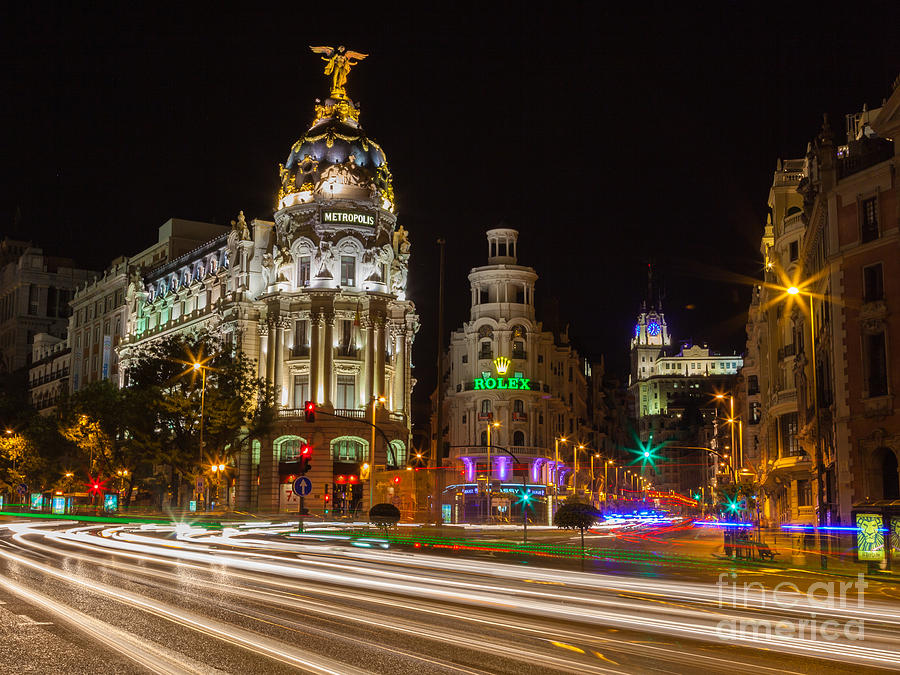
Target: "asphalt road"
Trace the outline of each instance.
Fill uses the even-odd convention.
[[[0,672],[131,673],[272,673],[304,671],[322,673],[623,673],[820,673],[900,669],[900,596],[893,585],[873,582],[861,588],[857,579],[772,569],[721,577],[718,571],[646,566],[630,574],[604,572],[602,561],[592,563],[588,572],[550,567],[539,560],[526,564],[378,548],[361,548],[339,541],[322,542],[285,536],[284,528],[255,525],[218,531],[154,526],[85,526],[71,522],[0,522]],[[772,594],[777,583],[794,583]]]

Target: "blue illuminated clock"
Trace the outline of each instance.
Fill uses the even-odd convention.
[[[647,331],[650,336],[657,336],[660,334],[661,328],[660,324],[656,321],[650,321],[647,326]]]
[[[636,324],[634,328],[634,338],[638,338],[640,334],[640,325]]]

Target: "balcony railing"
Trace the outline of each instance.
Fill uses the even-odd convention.
[[[366,409],[338,409],[333,410],[335,415],[339,415],[345,417],[350,417],[356,419],[366,419]]]
[[[307,344],[306,346],[300,346],[292,348],[290,352],[291,357],[297,358],[304,357],[308,357],[310,352],[310,348]]]
[[[524,462],[526,458],[530,460],[537,457],[543,457],[548,458],[554,456],[554,449],[536,446],[503,446],[520,460]],[[452,455],[454,459],[467,456],[487,456],[489,447],[477,445],[458,447],[453,449]],[[491,447],[491,456],[509,456],[502,450],[496,446]],[[564,461],[562,454],[559,461]]]
[[[487,412],[479,412],[478,415],[478,420],[481,421],[489,421],[493,419],[493,413]]]
[[[513,421],[527,421],[528,415],[524,412],[513,412],[512,417]]]
[[[335,348],[335,356],[345,358],[354,358],[358,356],[360,351],[355,345],[340,345]]]

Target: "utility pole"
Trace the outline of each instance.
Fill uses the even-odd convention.
[[[438,305],[436,374],[437,378],[436,413],[436,432],[434,458],[435,464],[435,493],[433,501],[436,510],[435,517],[437,526],[443,523],[442,502],[444,484],[443,465],[443,441],[442,437],[443,427],[443,379],[442,366],[444,327],[444,287],[445,265],[445,240],[442,236],[437,239],[439,249],[439,292]]]

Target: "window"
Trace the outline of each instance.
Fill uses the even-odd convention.
[[[300,256],[298,264],[298,287],[309,286],[310,276],[310,269],[311,257],[307,255],[305,256]]]
[[[798,423],[798,417],[797,413],[788,413],[780,417],[781,442],[782,452],[783,456],[794,456],[804,454],[797,439]]]
[[[888,395],[885,337],[883,332],[865,336],[865,340],[867,355],[868,395],[871,397]]]
[[[307,320],[299,320],[295,322],[295,330],[293,350],[295,356],[299,356],[307,354],[309,345],[308,338],[308,328],[309,324]]]
[[[792,262],[796,261],[799,257],[799,242],[796,240],[789,242],[789,260]]]
[[[294,375],[294,408],[302,408],[307,400],[311,400],[309,394],[309,375]]]
[[[883,266],[879,263],[868,266],[863,269],[864,285],[864,302],[868,303],[878,301],[884,299],[883,290]]]
[[[490,414],[492,411],[492,405],[491,400],[487,399],[483,399],[481,402],[481,412],[484,414]]]
[[[462,416],[462,424],[464,424],[464,426],[467,422],[467,415],[464,413]]]
[[[761,406],[760,402],[754,402],[750,403],[750,411],[749,409],[750,416],[749,423],[752,425],[758,424],[761,418]]]
[[[341,286],[352,287],[356,285],[355,276],[355,272],[356,258],[353,256],[341,256]]]
[[[812,506],[812,490],[811,481],[808,479],[801,479],[797,481],[797,495],[798,499],[797,503],[798,507]]]
[[[516,430],[513,435],[513,446],[524,446],[526,445],[524,432],[520,430]]]
[[[29,314],[35,315],[38,314],[39,300],[39,288],[33,285],[29,285]]]
[[[513,343],[512,357],[518,359],[522,359],[526,358],[524,342],[520,340],[518,340]]]
[[[541,355],[539,354],[537,358],[537,361],[539,364],[543,363],[543,355]]]
[[[353,409],[357,408],[355,393],[355,375],[337,375],[336,399],[335,404],[337,408],[346,409]]]
[[[302,443],[302,439],[296,438],[289,438],[280,442],[278,446],[279,452],[279,461],[289,461],[296,460],[300,452],[300,447]]]
[[[468,363],[468,356],[467,354],[463,354],[461,358],[461,362],[464,364]]]
[[[747,380],[748,384],[748,395],[754,395],[759,394],[758,376],[754,375],[750,375]]]
[[[488,359],[493,358],[492,345],[491,341],[486,340],[481,342],[480,349],[479,358],[484,359]]]
[[[480,445],[482,446],[486,446],[488,445],[487,440],[487,432],[486,430],[482,430],[480,436]]]
[[[364,460],[365,448],[362,442],[354,439],[340,439],[333,442],[332,447],[332,461],[351,463]]]
[[[524,413],[524,404],[523,400],[519,399],[515,399],[513,402],[513,412],[518,413]]]
[[[861,240],[863,243],[877,239],[879,235],[877,213],[877,199],[872,197],[861,202]]]

